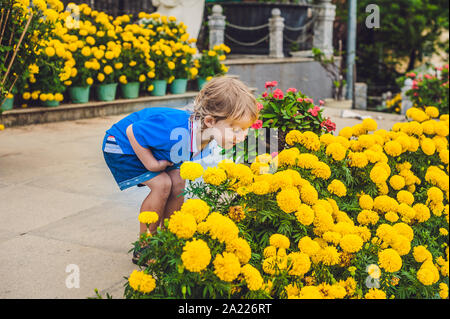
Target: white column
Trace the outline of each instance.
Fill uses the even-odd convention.
[[[404,83],[404,85],[401,90],[401,114],[405,115],[407,110],[413,106],[413,104],[409,97],[406,94],[406,92],[412,89],[413,83],[412,79],[408,78],[407,78]]]
[[[272,9],[272,16],[269,20],[269,30],[270,34],[269,47],[269,56],[275,58],[284,58],[283,49],[283,39],[284,19],[281,15],[281,11],[277,8]]]
[[[223,10],[220,5],[214,5],[212,9],[212,15],[208,16],[209,36],[209,48],[212,49],[215,45],[219,45],[224,43],[225,26],[225,16],[222,14]]]
[[[313,47],[319,48],[325,55],[327,57],[331,57],[333,54],[333,47],[332,43],[333,39],[333,23],[335,18],[335,14],[336,6],[331,4],[331,0],[321,0],[315,9],[316,19],[314,26],[314,30]]]

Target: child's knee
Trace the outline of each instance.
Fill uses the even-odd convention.
[[[147,184],[150,188],[153,191],[158,192],[162,196],[168,197],[170,194],[172,187],[172,181],[168,174],[164,172],[161,172],[160,174],[155,177]]]

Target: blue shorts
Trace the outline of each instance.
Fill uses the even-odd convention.
[[[106,143],[114,145],[118,144],[114,141],[107,140],[109,135],[106,133],[102,145],[102,150],[107,165],[120,189],[123,190],[135,186],[146,186],[141,183],[148,181],[162,172],[154,172],[147,170],[138,157],[134,154],[121,154],[106,152],[104,151]],[[175,169],[179,169],[182,163],[178,163],[165,169],[166,172]]]

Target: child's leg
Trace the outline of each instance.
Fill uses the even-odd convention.
[[[159,217],[159,221],[149,226],[149,229],[151,233],[155,232],[160,222],[164,217],[164,210],[171,191],[172,183],[171,179],[166,172],[162,172],[150,180],[142,183],[148,186],[151,190],[150,194],[145,198],[140,208],[140,212],[147,211],[154,211],[158,213]],[[146,224],[140,223],[140,232],[141,234],[146,232]]]
[[[171,180],[171,189],[170,196],[168,197],[166,205],[164,211],[164,216],[162,220],[162,225],[165,218],[170,218],[170,217],[174,211],[180,210],[182,205],[184,201],[184,196],[179,196],[183,191],[185,187],[185,181],[180,176],[180,169],[175,169],[167,171],[167,173]]]

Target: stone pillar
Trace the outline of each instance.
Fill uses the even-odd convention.
[[[321,50],[329,59],[333,54],[333,23],[335,18],[335,14],[336,6],[331,4],[331,0],[320,0],[315,10],[316,20],[314,26],[314,31],[313,46]]]
[[[284,58],[283,49],[283,39],[284,19],[281,15],[281,11],[277,8],[272,9],[272,16],[269,20],[269,30],[270,34],[269,35],[270,39],[269,40],[269,56],[273,58]]]
[[[404,83],[404,85],[401,90],[401,114],[405,115],[407,110],[413,106],[413,104],[409,97],[406,94],[406,92],[412,89],[413,84],[413,80],[409,78],[407,78]]]
[[[222,13],[224,9],[219,5],[214,5],[212,9],[212,15],[208,16],[209,36],[209,48],[212,49],[215,45],[219,45],[224,43],[225,26],[225,17]]]
[[[358,82],[356,83],[355,84],[355,109],[367,110],[367,83]]]

